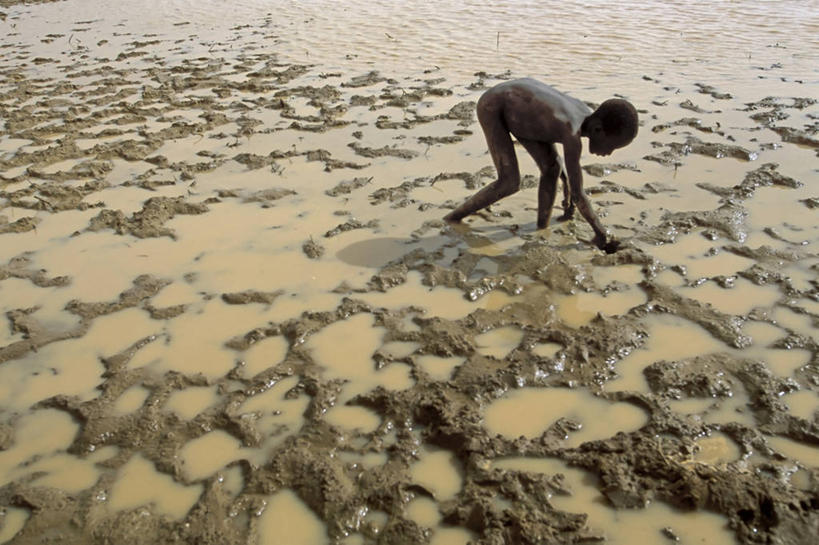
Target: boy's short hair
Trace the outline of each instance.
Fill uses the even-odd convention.
[[[609,99],[602,103],[593,114],[596,117],[600,120],[602,127],[606,134],[615,137],[619,136],[624,143],[624,145],[631,142],[637,135],[639,123],[638,118],[638,113],[632,104],[625,100],[621,99]]]

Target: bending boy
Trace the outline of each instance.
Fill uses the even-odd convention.
[[[562,177],[564,184],[563,219],[572,218],[575,205],[594,231],[595,236],[592,242],[599,248],[611,254],[619,248],[619,241],[608,237],[583,190],[582,171],[580,165],[582,146],[581,137],[588,137],[590,153],[605,156],[628,144],[635,138],[638,128],[637,110],[628,102],[620,99],[609,99],[593,112],[586,104],[533,79],[526,78],[501,83],[486,91],[477,102],[477,113],[499,178],[482,189],[445,217],[446,221],[455,222],[519,190],[520,175],[511,135],[517,139],[534,159],[541,173],[538,194],[537,225],[539,229],[548,226],[555,197],[558,177]],[[555,145],[561,144],[564,152],[565,174]]]

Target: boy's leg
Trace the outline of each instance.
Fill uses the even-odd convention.
[[[541,173],[538,194],[537,228],[541,229],[548,226],[556,195],[558,178],[562,171],[562,166],[554,144],[541,142],[533,140],[524,140],[519,141],[534,159]]]
[[[564,211],[562,215],[559,219],[563,221],[569,220],[573,217],[575,209],[575,205],[574,201],[571,197],[571,191],[569,185],[568,178],[561,158],[558,156],[561,166],[560,178],[562,182],[563,190],[563,196],[562,207]]]
[[[518,191],[520,184],[520,177],[517,160],[512,140],[503,118],[502,106],[499,97],[485,94],[478,103],[477,112],[479,121],[483,130],[489,150],[498,174],[498,179],[480,190],[456,209],[445,216],[446,221],[456,222],[469,215],[492,204],[500,199]]]

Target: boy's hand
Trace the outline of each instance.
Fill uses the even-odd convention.
[[[613,238],[609,238],[608,241],[605,236],[596,236],[592,241],[593,245],[594,244],[600,249],[609,254],[615,253],[619,250],[621,246],[621,242]]]

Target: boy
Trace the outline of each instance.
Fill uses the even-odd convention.
[[[563,220],[572,218],[575,206],[596,232],[592,243],[609,254],[619,249],[619,241],[608,237],[583,190],[580,158],[582,147],[581,137],[588,137],[590,153],[603,156],[630,143],[638,132],[638,118],[636,110],[628,101],[617,99],[607,100],[594,112],[584,103],[533,79],[525,78],[500,83],[484,93],[478,101],[477,112],[499,178],[482,189],[445,217],[446,221],[455,222],[519,190],[520,178],[517,159],[510,134],[514,135],[536,162],[541,173],[538,194],[537,228],[541,229],[548,226],[555,197],[558,177],[562,177],[564,183]],[[554,144],[561,144],[564,152],[565,172]]]

